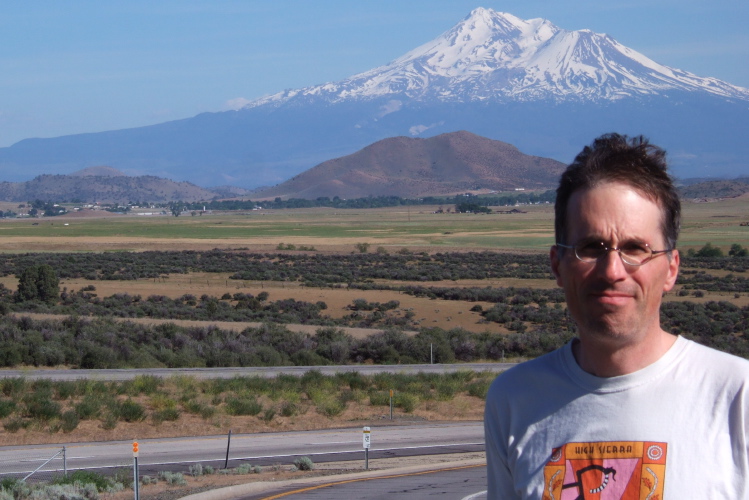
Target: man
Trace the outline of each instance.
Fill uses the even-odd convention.
[[[485,420],[489,499],[749,499],[749,388],[749,361],[719,352],[666,332],[660,326],[659,312],[662,295],[673,288],[679,270],[679,254],[675,248],[680,222],[680,199],[666,171],[665,152],[643,139],[611,134],[602,136],[584,149],[562,175],[555,204],[555,243],[550,252],[552,273],[565,292],[569,312],[577,326],[579,337],[558,350],[504,372],[493,382],[487,397]]]

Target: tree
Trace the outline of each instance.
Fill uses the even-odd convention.
[[[51,303],[57,302],[59,295],[59,280],[53,268],[49,265],[45,264],[31,266],[24,269],[19,278],[19,282],[16,297],[18,301],[36,300]]]
[[[714,247],[709,241],[700,249],[694,254],[696,257],[711,258],[716,258],[723,257],[723,253],[720,247]]]
[[[732,244],[730,249],[727,255],[734,257],[744,257],[749,256],[749,250],[743,247],[739,244]]]
[[[169,205],[169,206],[171,213],[174,217],[178,217],[181,214],[182,210],[182,206],[176,203],[173,203]]]

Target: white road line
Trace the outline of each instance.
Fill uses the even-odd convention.
[[[461,500],[474,500],[485,499],[486,497],[487,491],[481,491],[462,498]]]

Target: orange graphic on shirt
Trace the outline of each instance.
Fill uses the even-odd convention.
[[[615,441],[605,442],[570,443],[553,450],[549,461],[544,468],[544,500],[663,500],[663,494],[667,447],[667,443]]]

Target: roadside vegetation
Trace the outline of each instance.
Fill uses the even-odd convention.
[[[535,357],[565,344],[576,332],[565,309],[563,293],[557,288],[429,286],[397,283],[487,278],[551,279],[544,256],[485,252],[410,254],[354,253],[340,256],[265,254],[215,251],[120,253],[87,255],[65,254],[0,255],[0,270],[20,276],[15,293],[0,284],[0,366],[68,366],[82,368],[212,367],[350,364],[443,363]],[[447,329],[423,326],[419,318],[397,300],[373,302],[354,297],[344,315],[330,316],[325,301],[307,302],[287,298],[276,300],[267,292],[225,294],[219,297],[187,294],[174,298],[159,295],[143,296],[120,293],[100,298],[93,283],[78,290],[59,289],[58,275],[92,272],[92,278],[104,279],[151,266],[159,276],[168,276],[169,271],[234,272],[237,279],[275,279],[300,282],[306,286],[345,288],[355,297],[356,290],[385,290],[435,300],[477,303],[470,308],[484,323],[500,325],[506,333],[470,332],[460,328]],[[740,356],[749,357],[749,305],[738,306],[728,300],[700,301],[706,292],[732,293],[736,299],[749,292],[749,279],[742,275],[749,263],[745,248],[734,244],[728,257],[717,254],[709,243],[685,258],[677,292],[661,308],[663,328]],[[214,327],[181,327],[171,323],[154,326],[114,319],[145,318],[263,323],[260,327],[231,331]],[[32,312],[65,315],[66,319],[37,321],[8,313]],[[382,332],[355,339],[339,327],[381,328]],[[320,326],[314,334],[294,332],[285,327],[288,323]]]
[[[204,426],[252,430],[260,426],[282,428],[290,426],[296,421],[314,419],[321,428],[325,420],[331,424],[347,410],[367,418],[376,418],[389,413],[390,390],[394,391],[393,402],[395,418],[432,411],[438,405],[452,405],[465,406],[471,399],[481,405],[494,373],[466,371],[447,374],[379,374],[367,376],[352,372],[328,376],[314,370],[301,376],[279,375],[274,378],[244,377],[205,380],[187,376],[175,376],[165,379],[148,375],[140,375],[129,381],[114,382],[86,379],[71,381],[28,380],[23,377],[0,379],[0,417],[4,431],[10,434],[26,431],[39,431],[50,434],[72,434],[85,422],[92,422],[105,433],[123,425],[145,423],[157,427],[182,420],[203,421]]]

